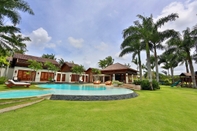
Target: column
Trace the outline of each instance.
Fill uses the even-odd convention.
[[[128,73],[126,73],[126,83],[128,83]]]
[[[113,76],[112,80],[115,81],[115,74],[113,74]]]

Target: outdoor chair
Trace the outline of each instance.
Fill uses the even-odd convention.
[[[111,85],[112,83],[112,81],[107,81],[106,80],[105,85]]]
[[[9,81],[5,82],[6,86],[9,88],[13,86],[23,86],[28,87],[32,84],[24,82],[16,82],[12,80],[7,80]]]
[[[94,80],[94,84],[100,84],[102,82],[100,80],[96,80],[95,82]]]

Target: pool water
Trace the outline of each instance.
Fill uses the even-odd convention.
[[[128,89],[122,88],[113,87],[99,86],[82,85],[68,84],[41,84],[36,86],[43,88],[45,88],[45,90],[24,90],[10,91],[6,91],[0,92],[0,99],[13,98],[20,98],[38,96],[50,94],[61,95],[79,95],[94,96],[98,96],[115,95],[119,95],[133,93],[133,91]]]

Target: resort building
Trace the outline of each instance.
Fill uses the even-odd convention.
[[[138,71],[131,68],[127,66],[123,65],[119,63],[114,63],[116,64],[113,64],[105,68],[100,70],[101,72],[101,74],[93,74],[92,71],[93,68],[89,68],[86,72],[89,76],[88,82],[93,82],[96,78],[100,80],[101,82],[105,82],[109,80],[114,81],[112,80],[117,80],[124,83],[130,83],[135,79],[133,78],[137,77],[137,73]]]
[[[5,76],[6,73],[9,79],[14,79],[12,78],[16,77],[21,81],[26,81],[43,82],[47,82],[51,80],[53,80],[57,82],[69,82],[67,83],[75,82],[79,82],[77,81],[81,80],[84,82],[92,83],[97,79],[98,79],[102,82],[117,80],[121,82],[127,83],[131,83],[133,80],[137,75],[137,70],[135,70],[119,63],[116,63],[105,68],[100,70],[102,74],[93,74],[92,71],[93,68],[89,68],[83,73],[81,75],[73,73],[71,69],[72,69],[72,67],[77,65],[79,65],[71,62],[66,62],[60,67],[58,62],[56,60],[39,57],[28,55],[23,54],[15,53],[12,58],[9,58],[10,65],[9,70],[5,68],[1,69],[0,76]],[[29,69],[29,64],[28,60],[34,60],[38,62],[42,63],[42,69],[36,71],[30,68]],[[59,70],[58,71],[54,71],[50,70],[45,66],[45,62],[49,62],[59,68]]]

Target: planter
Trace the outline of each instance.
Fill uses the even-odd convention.
[[[141,85],[135,85],[134,89],[137,90],[141,90]]]

